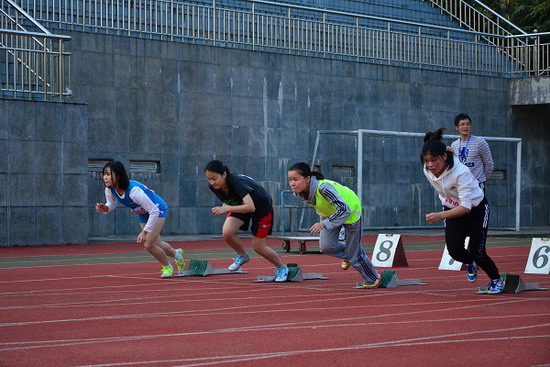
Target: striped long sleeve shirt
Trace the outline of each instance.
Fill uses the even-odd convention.
[[[458,139],[452,143],[451,147],[454,154],[462,163],[468,167],[474,176],[479,182],[484,183],[491,175],[494,169],[494,164],[489,146],[487,142],[483,138],[471,135],[468,142],[464,142]]]

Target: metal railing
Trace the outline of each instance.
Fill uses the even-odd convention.
[[[0,7],[0,96],[4,98],[17,98],[45,100],[57,100],[62,101],[64,97],[70,94],[70,54],[64,50],[64,43],[71,38],[67,36],[53,35],[16,4],[9,0],[3,0]],[[39,32],[30,32],[21,25],[28,22],[33,28],[37,28]]]
[[[429,1],[434,5],[440,8],[444,12],[450,15],[451,20],[455,20],[470,30],[478,32],[504,36],[505,37],[492,39],[488,38],[483,38],[488,42],[500,47],[507,56],[522,65],[525,70],[534,76],[549,75],[549,69],[550,65],[548,44],[541,44],[540,36],[543,34],[528,34],[523,30],[490,8],[482,2],[478,0],[472,0],[475,5],[471,5],[463,0],[422,0]],[[513,48],[507,43],[509,39],[514,39],[516,43]],[[518,49],[525,52],[517,52]],[[519,34],[514,37],[514,33]]]
[[[235,9],[219,0],[213,0],[209,6],[170,0],[17,0],[20,5],[35,18],[47,25],[53,24],[73,30],[90,31],[238,48],[365,62],[508,77],[535,75],[549,75],[548,60],[549,44],[540,44],[540,34],[515,36],[494,34],[412,22],[261,0],[244,0],[240,3],[249,4],[250,10]]]
[[[474,2],[492,16],[491,18],[473,6],[463,0],[422,0],[428,1],[450,15],[450,19],[457,21],[462,25],[471,30],[484,33],[488,33],[496,35],[510,36],[514,34],[510,30],[516,31],[520,34],[527,34],[523,30],[495,12],[480,1],[474,0]]]

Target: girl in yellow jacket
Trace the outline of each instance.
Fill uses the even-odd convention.
[[[380,277],[361,245],[362,226],[361,221],[361,204],[359,198],[351,189],[336,182],[324,179],[322,174],[311,170],[306,163],[301,162],[293,165],[288,171],[289,184],[296,197],[303,202],[315,208],[321,217],[321,221],[313,225],[310,229],[311,233],[320,233],[320,239],[319,243],[321,252],[343,260],[342,267],[345,271],[351,264],[362,276],[365,280],[357,285],[363,288],[377,288],[381,283]],[[345,242],[338,241],[340,231],[343,226],[345,233]]]

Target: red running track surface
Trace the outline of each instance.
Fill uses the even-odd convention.
[[[260,366],[264,367],[301,366],[500,366],[538,366],[550,364],[550,292],[536,291],[491,296],[474,294],[477,288],[489,281],[483,273],[474,285],[466,281],[465,272],[437,271],[442,250],[416,251],[405,246],[409,267],[394,268],[401,279],[418,278],[429,285],[369,290],[352,289],[355,282],[361,280],[355,270],[342,271],[338,259],[318,254],[299,255],[283,254],[285,262],[298,262],[305,272],[320,272],[331,279],[280,283],[252,283],[258,275],[273,274],[273,267],[263,258],[254,257],[243,267],[248,273],[163,280],[159,279],[159,265],[155,261],[127,264],[114,264],[49,266],[0,270],[0,366],[148,366]],[[530,246],[492,247],[489,252],[501,271],[521,275],[526,282],[538,282],[544,287],[550,287],[550,276],[522,274]],[[21,248],[17,256],[32,256],[43,250],[38,248]],[[227,267],[228,259],[215,259],[210,261],[216,267]],[[58,254],[71,253],[69,247],[57,246]],[[98,245],[81,246],[78,251],[99,249]],[[209,243],[209,248],[223,247],[221,241]]]

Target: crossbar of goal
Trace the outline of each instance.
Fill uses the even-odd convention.
[[[357,130],[318,130],[317,132],[311,164],[312,168],[316,159],[321,135],[352,135],[357,137],[357,195],[363,203],[363,135],[376,136],[423,138],[425,133],[402,132],[394,131],[361,129]],[[521,161],[522,139],[510,137],[486,137],[480,136],[487,141],[506,142],[516,142],[516,189],[515,212],[515,231],[520,231],[520,225],[521,189]],[[458,139],[459,135],[446,135],[445,138]]]

